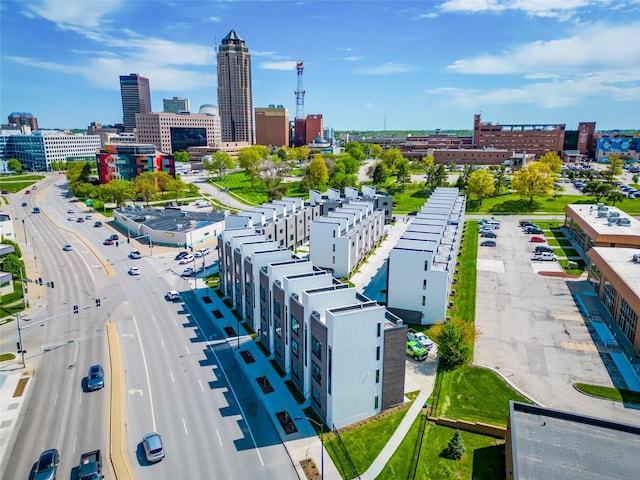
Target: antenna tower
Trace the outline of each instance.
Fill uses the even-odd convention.
[[[296,99],[296,119],[305,119],[304,108],[304,101],[305,91],[303,88],[303,75],[304,65],[302,61],[296,62],[297,76],[297,90],[295,91]]]

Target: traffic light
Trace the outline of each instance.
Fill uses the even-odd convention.
[[[78,314],[79,313],[79,309],[78,305],[74,305],[73,308],[73,312],[74,314]]]
[[[101,305],[101,301],[100,299],[96,299],[95,301],[96,307],[100,307]]]

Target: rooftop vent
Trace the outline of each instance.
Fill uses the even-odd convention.
[[[609,214],[609,218],[616,218],[620,217],[620,212],[610,212]]]
[[[600,218],[606,218],[608,217],[607,210],[601,210],[599,209],[597,213],[597,217]]]
[[[640,264],[640,254],[634,254],[631,260],[633,263]]]
[[[618,226],[623,226],[630,227],[631,225],[630,219],[628,218],[618,218],[617,221]]]
[[[609,208],[607,207],[602,203],[597,203],[596,205],[598,210],[604,210],[602,209],[606,210]]]
[[[181,224],[176,224],[175,227],[176,230],[179,230],[183,228],[183,225]]]

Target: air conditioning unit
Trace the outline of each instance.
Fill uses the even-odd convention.
[[[623,226],[630,227],[631,225],[630,219],[628,218],[618,218],[617,221],[618,226]]]
[[[610,212],[609,214],[609,218],[619,218],[620,216],[620,212]]]
[[[640,254],[634,254],[632,257],[632,262],[638,264],[640,264]]]

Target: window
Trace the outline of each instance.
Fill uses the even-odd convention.
[[[332,246],[332,251],[335,252],[336,250],[336,246],[334,243]]]
[[[317,382],[321,383],[322,379],[322,374],[320,366],[318,365],[314,362],[312,362],[312,376]]]
[[[292,374],[294,377],[299,378],[299,365],[295,362],[293,362],[292,365]]]
[[[380,381],[380,370],[378,369],[376,371],[375,382],[377,385]]]
[[[261,319],[266,321],[266,309],[265,305],[261,305],[260,310],[260,315]]]
[[[312,351],[315,356],[319,359],[321,359],[321,350],[322,346],[320,342],[314,337],[312,337]]]
[[[376,349],[376,360],[379,361],[380,359],[380,355],[381,351],[380,346],[377,346]]]
[[[292,340],[291,345],[291,350],[293,355],[297,358],[298,358],[299,354],[299,345],[297,341],[296,340]]]
[[[422,306],[425,306],[426,302],[426,297],[424,296],[422,296]]]
[[[377,410],[379,406],[379,397],[377,394],[374,398],[374,409],[376,409]]]
[[[425,279],[423,279],[423,290],[426,290],[427,286],[427,280]]]
[[[425,261],[424,264],[424,271],[428,271],[428,261]]]
[[[299,334],[299,322],[295,317],[291,317],[291,323],[292,327],[291,327],[293,332],[297,335]]]
[[[335,264],[335,256],[333,256],[332,259],[332,263]]]
[[[279,301],[275,300],[274,301],[274,314],[278,317],[282,316],[281,315],[281,306]]]
[[[314,386],[312,386],[312,398],[319,408],[321,408],[321,402],[320,391]]]
[[[380,337],[381,335],[381,323],[377,323],[377,337]]]

